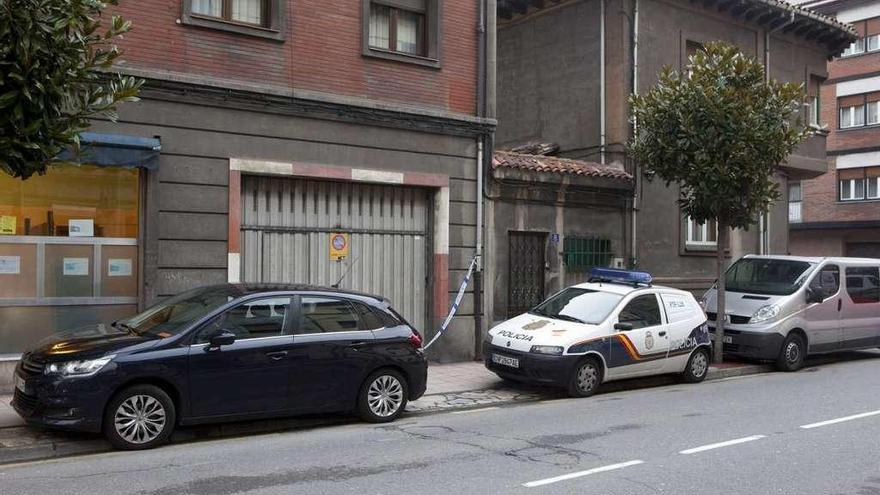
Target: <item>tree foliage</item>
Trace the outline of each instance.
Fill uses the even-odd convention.
[[[662,180],[679,185],[682,193],[679,202],[683,213],[701,223],[713,219],[735,228],[747,228],[781,196],[772,178],[774,168],[782,163],[811,132],[803,124],[800,114],[804,99],[803,84],[765,81],[763,65],[731,45],[715,41],[689,58],[688,74],[680,74],[668,67],[662,70],[659,81],[648,93],[631,97],[633,117],[637,123],[637,132],[629,148],[632,157]]]
[[[79,147],[78,134],[89,127],[89,119],[103,117],[116,121],[116,107],[119,102],[136,100],[142,81],[108,72],[121,53],[113,41],[131,29],[131,23],[114,14],[106,27],[102,23],[102,12],[109,4],[116,5],[118,0],[0,0],[0,169],[11,176],[26,179],[35,173],[44,174],[48,164],[67,146]]]
[[[781,196],[772,178],[774,168],[780,165],[811,132],[803,123],[800,113],[804,100],[803,85],[766,80],[762,64],[733,46],[714,41],[690,57],[687,74],[680,74],[666,66],[662,71],[657,84],[647,94],[630,97],[637,132],[628,147],[631,156],[651,174],[680,188],[679,204],[683,213],[699,223],[716,220],[718,228],[716,259],[717,285],[717,309],[714,351],[715,362],[721,362],[725,317],[724,255],[727,245],[729,227],[748,229]]]

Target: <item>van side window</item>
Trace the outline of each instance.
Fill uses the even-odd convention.
[[[810,289],[817,293],[822,295],[823,300],[833,296],[838,292],[840,283],[840,268],[836,265],[825,265],[820,271],[812,280],[810,284]]]
[[[627,304],[621,311],[618,318],[618,322],[631,324],[634,329],[649,327],[661,324],[660,308],[658,304],[656,295],[651,294],[636,297]]]
[[[857,304],[874,303],[880,302],[880,267],[846,267],[845,271],[846,275],[846,287],[852,301]]]

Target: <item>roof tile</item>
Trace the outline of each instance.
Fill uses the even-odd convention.
[[[500,151],[496,151],[493,158],[492,169],[507,168],[538,172],[568,174],[624,180],[631,181],[633,176],[621,168],[614,166],[585,161],[557,157]]]

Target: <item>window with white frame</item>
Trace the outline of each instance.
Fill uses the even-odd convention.
[[[858,179],[855,178],[851,179],[842,179],[839,181],[840,185],[840,201],[851,201],[864,199],[864,195],[865,179],[863,178]]]
[[[810,125],[815,126],[820,126],[820,119],[819,96],[810,96],[809,99],[809,109],[808,120]]]
[[[867,177],[866,181],[867,183],[867,199],[880,199],[880,175],[872,177]]]
[[[840,108],[840,128],[847,128],[863,126],[865,121],[865,109],[864,105],[857,105],[855,106],[846,106]]]
[[[864,53],[865,49],[865,38],[860,38],[855,41],[851,43],[849,47],[846,48],[842,54],[842,57],[846,57],[860,54]]]
[[[873,125],[880,124],[880,101],[875,101],[866,103],[866,117],[867,125]]]
[[[869,52],[876,51],[880,50],[880,35],[875,34],[865,38],[865,49]]]
[[[788,191],[789,211],[789,221],[793,223],[797,223],[802,221],[802,185],[800,181],[789,183]]]
[[[704,223],[699,223],[693,219],[687,216],[686,221],[686,246],[713,247],[717,246],[718,231],[717,222],[714,220],[710,220]]]

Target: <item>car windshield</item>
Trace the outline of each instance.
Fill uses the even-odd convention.
[[[791,260],[749,258],[737,261],[726,273],[725,281],[726,291],[770,295],[788,295],[793,293],[804,283],[814,264],[808,262]]]
[[[605,320],[622,299],[623,295],[581,288],[567,288],[554,295],[533,309],[529,313],[537,315],[589,324],[598,324]]]
[[[127,320],[122,320],[113,325],[138,334],[166,338],[177,334],[186,329],[191,323],[241,295],[241,291],[234,287],[211,287],[194,289],[169,298]]]

